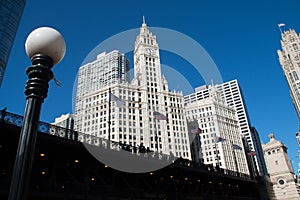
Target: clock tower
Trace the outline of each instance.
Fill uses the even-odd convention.
[[[161,92],[162,81],[160,61],[159,51],[159,47],[156,40],[156,36],[152,34],[149,29],[145,22],[144,16],[143,19],[143,23],[141,29],[140,27],[140,32],[136,39],[135,43],[134,54],[134,79],[137,85],[142,87],[146,87],[147,83],[151,85],[156,85],[156,89]]]
[[[150,149],[168,154],[171,152],[176,156],[191,159],[189,140],[187,130],[187,124],[184,116],[183,101],[183,96],[182,92],[169,92],[168,83],[166,79],[162,74],[161,69],[160,57],[158,44],[156,40],[156,36],[150,31],[143,16],[143,22],[140,28],[140,33],[136,36],[134,51],[134,77],[131,85],[137,88],[138,92],[141,96],[139,99],[139,104],[143,118],[143,136],[150,139],[144,142],[146,146],[150,146]],[[154,115],[158,113],[164,118],[162,119],[157,119]]]
[[[96,84],[92,82],[90,88],[97,88],[92,92],[80,95],[82,107],[81,113],[83,117],[77,114],[77,118],[83,132],[103,138],[109,138],[113,141],[134,146],[143,145],[153,151],[187,159],[191,159],[189,138],[187,124],[183,104],[183,92],[169,91],[167,79],[162,75],[161,70],[159,47],[156,40],[156,36],[151,33],[143,18],[143,22],[134,44],[134,76],[132,82],[126,81],[114,83],[108,82],[109,84],[105,87],[98,89]],[[119,106],[114,102],[107,101],[110,92],[125,102],[125,105]],[[108,80],[112,75],[106,76],[107,72],[99,76],[100,80],[104,78]],[[90,74],[98,74],[96,70],[104,68],[91,68]],[[84,76],[79,82],[85,83],[91,80]],[[109,68],[111,72],[118,70],[124,66],[121,65],[116,68]],[[110,126],[106,125],[109,118]],[[111,112],[106,112],[110,106]]]

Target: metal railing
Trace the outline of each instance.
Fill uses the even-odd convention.
[[[78,141],[84,144],[94,145],[104,149],[119,151],[123,150],[128,152],[141,158],[154,159],[162,161],[171,162],[177,165],[205,170],[209,172],[215,173],[247,179],[255,179],[247,174],[217,167],[212,165],[207,165],[194,162],[186,159],[174,157],[171,153],[171,155],[163,154],[158,152],[152,151],[147,150],[142,152],[140,148],[132,146],[127,144],[123,144],[119,142],[109,141],[106,139],[82,133],[69,129],[67,129],[51,124],[43,122],[39,122],[39,126],[38,131],[41,133],[54,135],[61,138],[66,138],[71,140]],[[3,123],[12,124],[21,127],[23,120],[23,116],[22,116],[8,112],[0,112],[0,121],[5,122]]]

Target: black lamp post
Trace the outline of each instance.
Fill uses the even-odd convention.
[[[47,96],[49,84],[47,83],[54,77],[51,69],[53,65],[59,63],[64,56],[66,48],[65,42],[60,33],[53,29],[48,27],[41,27],[30,33],[25,44],[26,52],[31,60],[32,64],[26,71],[28,78],[25,89],[26,99],[26,105],[22,127],[13,171],[9,196],[9,200],[22,200],[27,199],[27,192],[29,187],[31,174],[32,163],[35,149],[35,145],[39,122],[42,103]]]

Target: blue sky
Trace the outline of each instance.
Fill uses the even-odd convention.
[[[24,115],[25,101],[24,89],[27,78],[25,71],[31,64],[24,50],[25,41],[29,33],[36,28],[42,26],[48,26],[53,27],[60,31],[66,40],[67,51],[63,60],[53,68],[56,78],[61,82],[62,86],[58,87],[51,81],[48,96],[43,105],[41,116],[41,121],[52,122],[57,117],[65,113],[72,112],[72,94],[73,86],[79,66],[92,49],[107,38],[123,31],[141,27],[143,14],[149,26],[166,28],[178,31],[191,37],[204,47],[216,64],[225,82],[236,78],[241,85],[250,117],[251,124],[256,127],[263,142],[268,142],[267,134],[272,133],[288,147],[289,155],[295,166],[298,148],[295,137],[295,133],[298,129],[298,120],[289,95],[289,90],[278,60],[277,51],[280,47],[280,34],[277,23],[286,23],[285,29],[292,28],[300,33],[300,15],[299,8],[300,4],[299,0],[248,1],[232,0],[224,1],[204,0],[184,1],[156,0],[104,1],[100,0],[78,1],[60,1],[56,0],[46,1],[28,0],[22,18],[8,64],[0,92],[0,107],[8,107],[8,112]],[[161,61],[172,67],[179,69],[186,63],[167,53],[162,52]],[[201,78],[195,77],[187,71],[193,87],[205,84]]]

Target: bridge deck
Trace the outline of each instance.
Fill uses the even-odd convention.
[[[94,158],[86,149],[84,145],[80,142],[48,134],[39,133],[37,138],[36,149],[32,172],[30,187],[30,199],[98,199],[207,199],[260,199],[260,188],[262,185],[253,179],[241,177],[234,173],[225,173],[221,171],[217,171],[209,166],[195,166],[190,163],[183,160],[178,160],[174,163],[162,169],[148,173],[131,173],[121,172],[108,167]],[[0,156],[2,160],[0,167],[1,172],[0,177],[0,199],[7,199],[10,184],[10,180],[20,132],[20,127],[14,124],[5,122],[0,122],[0,133],[1,137],[0,144]],[[44,153],[44,157],[39,155]]]

